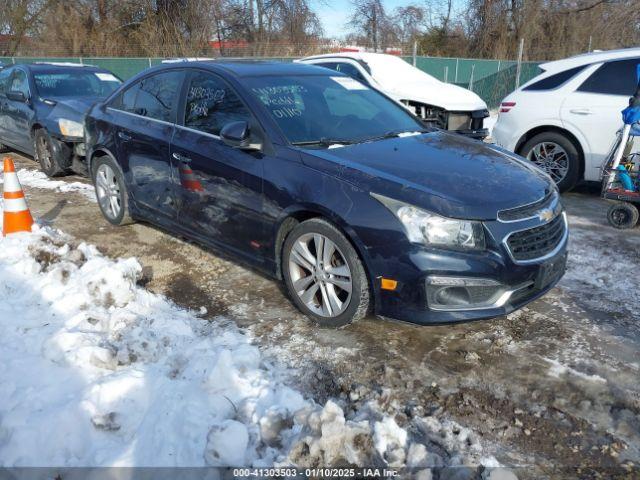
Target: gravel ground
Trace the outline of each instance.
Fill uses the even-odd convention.
[[[223,257],[144,224],[116,228],[103,221],[95,201],[81,189],[26,187],[29,206],[41,223],[55,226],[83,241],[94,244],[105,254],[114,257],[136,256],[145,269],[144,284],[149,290],[166,295],[179,305],[204,312],[213,321],[223,315],[247,330],[264,355],[290,368],[290,381],[320,403],[335,398],[350,419],[373,410],[393,416],[398,424],[427,445],[430,466],[459,466],[451,470],[435,471],[435,478],[486,478],[483,466],[496,460],[522,478],[638,478],[640,459],[640,355],[638,330],[640,299],[636,291],[640,269],[640,228],[620,233],[606,224],[606,203],[587,190],[563,196],[571,227],[568,273],[556,289],[519,311],[493,320],[447,326],[423,327],[370,317],[341,330],[317,329],[290,305],[278,283]],[[18,168],[37,169],[37,165],[29,158],[13,154]],[[87,180],[73,176],[59,179],[66,184]]]

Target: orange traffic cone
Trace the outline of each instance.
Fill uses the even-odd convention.
[[[29,233],[34,222],[26,202],[25,197],[15,170],[15,166],[13,160],[9,157],[4,157],[4,185],[3,198],[4,202],[3,209],[4,213],[3,218],[3,236],[12,233],[25,231]]]

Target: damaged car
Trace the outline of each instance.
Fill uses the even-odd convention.
[[[74,64],[36,63],[6,67],[0,71],[0,149],[13,149],[33,156],[39,163],[43,172],[52,177],[63,175],[72,171],[82,174],[86,173],[83,118],[92,104],[108,96],[123,82],[107,70],[88,65]]]
[[[488,130],[482,125],[489,114],[486,103],[475,93],[459,86],[440,81],[397,56],[386,54],[359,52],[343,52],[302,58],[299,62],[320,66],[343,73],[370,87],[378,90],[400,103],[430,126],[459,133],[472,138],[483,139],[488,136]]]
[[[551,178],[524,159],[499,148],[443,130],[426,127],[417,117],[378,91],[340,73],[313,66],[293,63],[204,61],[169,64],[149,69],[129,81],[105,101],[95,104],[86,117],[87,154],[99,208],[108,222],[118,225],[141,219],[231,256],[284,282],[294,305],[320,325],[338,327],[371,313],[422,324],[481,319],[506,314],[543,295],[558,282],[565,270],[568,227],[559,194]]]

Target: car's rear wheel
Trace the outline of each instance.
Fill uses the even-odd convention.
[[[549,175],[557,185],[560,191],[568,191],[576,185],[580,178],[580,154],[574,143],[565,136],[558,132],[550,131],[537,134],[524,144],[519,153],[535,164]]]
[[[3,153],[9,150],[9,148],[7,146],[2,143],[0,143],[0,153]]]
[[[47,132],[43,129],[37,129],[34,134],[34,145],[35,159],[40,165],[42,170],[47,176],[52,177],[60,176],[65,173],[66,169],[60,166],[57,160],[53,154],[53,151],[50,138]]]
[[[120,170],[112,159],[107,156],[102,156],[94,160],[92,168],[93,174],[92,176],[99,207],[103,215],[111,224],[118,225],[125,225],[132,222],[128,209],[128,195],[125,183]]]
[[[369,286],[363,265],[357,253],[346,237],[332,224],[323,219],[315,218],[298,224],[288,236],[284,244],[282,257],[284,278],[289,294],[296,306],[309,317],[321,326],[334,327],[344,326],[365,316],[369,309]]]

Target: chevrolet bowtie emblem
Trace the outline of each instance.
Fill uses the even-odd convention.
[[[551,209],[546,208],[538,212],[538,218],[542,221],[548,222],[554,218],[554,211]]]

